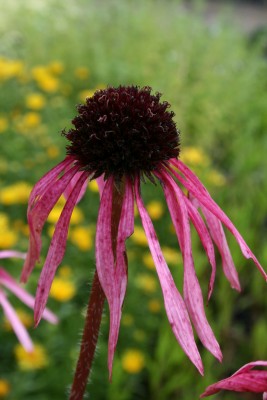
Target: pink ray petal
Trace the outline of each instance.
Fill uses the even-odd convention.
[[[24,253],[12,250],[2,250],[4,251],[0,251],[0,259],[9,258],[18,258],[25,259],[26,257],[26,253]]]
[[[41,236],[42,230],[49,214],[68,184],[69,182],[78,170],[77,166],[70,169],[60,178],[55,177],[56,180],[52,180],[43,191],[42,196],[38,198],[33,207],[28,212],[28,221],[30,232],[29,248],[22,272],[21,277],[21,282],[26,282],[36,263],[39,259],[42,245]]]
[[[186,196],[184,196],[184,200],[185,200],[189,216],[199,236],[208,258],[212,268],[208,291],[208,300],[210,300],[211,295],[213,291],[215,278],[216,274],[216,262],[214,248],[210,235],[205,224],[197,210]]]
[[[67,199],[80,177],[83,173],[83,171],[79,172],[77,172],[71,180],[64,192],[64,197]],[[87,181],[86,181],[83,186],[81,190],[80,194],[77,200],[77,202],[78,204],[86,192],[87,186]],[[90,180],[90,175],[88,177]]]
[[[256,366],[267,366],[267,361],[256,361],[245,365],[236,372],[231,376],[214,384],[210,385],[200,397],[202,398],[209,396],[218,392],[221,390],[227,390],[241,392],[245,392],[262,393],[267,391],[267,371],[259,370],[251,370]]]
[[[166,312],[175,337],[180,344],[186,354],[202,375],[204,374],[203,364],[195,342],[190,320],[183,300],[179,292],[176,287],[163,255],[151,220],[144,206],[140,192],[140,183],[136,177],[135,186],[135,193],[137,205],[142,223],[147,237],[149,246],[155,265],[162,289]]]
[[[188,189],[196,199],[220,220],[235,237],[245,258],[251,258],[266,281],[267,281],[267,275],[254,254],[252,252],[241,235],[231,221],[226,215],[214,201],[209,194],[206,189],[196,176],[186,167],[182,162],[175,159],[171,159],[169,163],[180,169],[186,178],[185,179],[178,173],[170,167],[168,167],[176,178],[178,180]]]
[[[222,354],[218,343],[208,322],[205,314],[202,293],[195,271],[192,253],[189,219],[187,209],[187,204],[184,199],[184,194],[176,183],[166,171],[159,173],[164,184],[163,188],[170,213],[177,235],[181,248],[184,261],[184,299],[192,321],[199,337],[204,346],[220,361],[222,360]],[[181,233],[180,232],[181,228],[183,231],[183,241],[180,240]]]
[[[101,197],[105,183],[104,178],[104,176],[102,175],[96,179],[98,185],[100,196]]]
[[[18,339],[27,352],[31,352],[33,349],[33,344],[29,335],[27,331],[21,322],[14,309],[8,301],[6,297],[2,291],[0,289],[0,303],[3,309],[4,313],[6,317],[9,321]]]
[[[35,303],[34,312],[35,325],[38,325],[39,322],[46,304],[52,282],[57,268],[64,256],[69,225],[71,216],[84,183],[87,179],[89,173],[85,172],[80,177],[80,178],[67,200],[56,225],[55,230],[41,274],[38,284]]]
[[[18,284],[3,268],[0,268],[0,283],[7,288],[18,298],[25,304],[32,309],[34,308],[34,304],[35,300],[33,296],[31,295]],[[49,322],[54,324],[58,323],[58,319],[56,315],[46,308],[44,311],[42,318],[46,319]]]

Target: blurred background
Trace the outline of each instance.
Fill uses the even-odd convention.
[[[267,269],[267,93],[267,1],[214,1],[136,0],[132,1],[112,0],[23,0],[0,0],[0,233],[0,249],[27,250],[28,231],[26,217],[27,199],[32,186],[41,176],[64,157],[66,143],[60,132],[70,127],[78,105],[97,89],[112,85],[149,85],[171,103],[181,135],[182,148],[181,157],[198,175],[219,205],[225,210],[263,265]],[[252,262],[244,259],[234,239],[229,234],[229,242],[242,286],[241,294],[234,292],[223,275],[219,256],[214,294],[206,308],[207,315],[225,356],[221,365],[198,342],[205,368],[205,377],[200,376],[175,341],[166,317],[161,292],[138,215],[135,234],[128,240],[129,280],[113,374],[112,385],[108,381],[107,361],[108,309],[104,314],[97,354],[88,390],[91,398],[100,400],[167,399],[197,399],[207,385],[225,377],[249,361],[267,358],[266,285]],[[61,319],[57,327],[43,321],[33,330],[33,315],[10,294],[9,298],[35,341],[35,350],[31,355],[23,352],[1,310],[0,317],[0,397],[10,400],[62,400],[66,398],[77,359],[85,312],[95,265],[94,256],[94,234],[99,201],[96,185],[92,182],[72,217],[66,254],[51,290],[49,306]],[[178,288],[182,288],[182,269],[181,256],[160,187],[147,183],[142,189],[146,204],[154,223],[167,261],[176,280]],[[53,230],[63,204],[59,202],[45,226],[41,264],[37,266],[26,287],[33,295]],[[193,232],[195,266],[206,299],[210,268],[197,236]],[[19,260],[1,260],[1,264],[17,279],[20,275],[22,264]],[[261,395],[220,393],[217,399],[260,399]]]

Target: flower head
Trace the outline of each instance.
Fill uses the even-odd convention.
[[[258,369],[254,370],[253,367],[267,367],[267,361],[255,361],[245,365],[232,375],[228,378],[222,380],[209,386],[205,391],[200,397],[203,398],[214,394],[222,390],[226,390],[240,392],[244,392],[263,393],[263,400],[267,399],[267,370]]]
[[[256,258],[230,220],[213,200],[205,188],[191,170],[179,159],[179,133],[173,118],[175,113],[168,111],[169,106],[168,102],[160,102],[160,94],[153,95],[150,88],[126,87],[121,86],[98,91],[82,105],[78,106],[78,116],[73,119],[74,128],[64,134],[70,143],[67,147],[67,157],[50,171],[35,185],[29,199],[28,218],[30,229],[30,245],[22,275],[22,280],[26,280],[40,255],[41,249],[41,232],[48,215],[63,192],[66,198],[66,203],[58,220],[37,289],[35,309],[35,318],[36,324],[40,320],[56,270],[64,257],[68,228],[74,207],[84,194],[88,181],[97,178],[101,194],[101,198],[96,231],[96,267],[100,283],[109,304],[110,316],[110,326],[108,360],[110,375],[118,336],[122,309],[127,283],[127,263],[125,241],[134,232],[134,201],[136,203],[154,262],[162,290],[166,312],[174,334],[185,352],[202,374],[203,366],[195,341],[191,323],[193,324],[202,343],[217,359],[222,360],[220,348],[205,315],[203,297],[194,266],[191,245],[190,220],[197,230],[212,269],[209,287],[209,298],[212,293],[216,271],[214,244],[218,247],[222,257],[223,270],[232,287],[240,291],[238,276],[227,243],[222,224],[226,226],[235,237],[245,257],[252,259],[266,280],[267,276]],[[183,296],[179,293],[164,257],[151,220],[142,200],[140,182],[146,177],[161,184],[177,236],[183,259],[184,269]],[[188,197],[180,186],[184,186],[188,191]],[[203,212],[204,220],[199,211]]]
[[[9,321],[18,339],[24,348],[26,352],[31,352],[33,349],[33,344],[28,333],[16,312],[10,303],[8,299],[6,294],[5,289],[7,289],[15,295],[19,299],[30,308],[34,309],[34,297],[32,296],[21,287],[17,283],[5,270],[2,266],[0,269],[0,304],[8,321]],[[13,257],[25,259],[26,255],[22,253],[15,251],[8,250],[4,251],[0,251],[0,259],[5,258],[11,258]],[[52,312],[47,309],[45,309],[43,314],[43,318],[50,322],[54,324],[57,322],[57,318]]]

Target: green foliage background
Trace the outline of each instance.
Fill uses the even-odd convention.
[[[1,133],[0,174],[1,189],[20,180],[33,184],[48,170],[64,157],[64,140],[60,135],[61,130],[70,126],[82,90],[93,90],[99,86],[124,84],[149,85],[171,103],[182,138],[182,147],[193,146],[203,150],[211,161],[211,166],[198,166],[196,172],[207,185],[213,197],[229,215],[265,268],[267,257],[267,134],[267,66],[263,48],[266,35],[254,41],[232,24],[231,15],[223,15],[212,25],[205,24],[201,15],[204,3],[197,2],[190,13],[183,10],[179,1],[63,0],[8,2],[0,0],[0,57],[22,61],[30,78],[23,83],[15,78],[0,81],[0,114],[9,120],[8,129]],[[201,378],[176,343],[166,319],[163,305],[159,313],[150,314],[147,305],[152,295],[138,287],[135,277],[147,271],[141,260],[145,249],[129,240],[129,284],[123,312],[134,320],[131,325],[122,324],[114,367],[112,384],[108,383],[107,364],[108,310],[104,315],[97,355],[88,391],[91,398],[112,400],[153,399],[196,399],[207,385],[230,374],[246,362],[267,357],[266,324],[266,285],[251,261],[245,260],[234,240],[229,235],[229,241],[242,285],[242,294],[233,292],[221,271],[221,262],[218,256],[218,272],[213,296],[207,308],[207,315],[222,348],[224,360],[221,366],[199,345],[205,368],[205,377]],[[84,252],[69,242],[64,262],[71,266],[77,293],[73,300],[63,304],[51,299],[48,306],[61,318],[57,327],[42,322],[36,330],[30,329],[31,337],[46,348],[50,362],[47,368],[26,371],[20,370],[14,356],[15,337],[4,329],[0,330],[0,379],[7,379],[12,385],[8,400],[28,400],[65,399],[71,382],[83,323],[83,317],[94,269],[94,250]],[[39,132],[40,126],[23,134],[18,133],[13,118],[14,114],[22,116],[26,113],[25,95],[37,91],[46,95],[47,104],[40,113],[45,133]],[[44,93],[30,76],[30,69],[38,65],[46,66],[55,61],[62,63],[64,69],[60,77],[60,88],[54,93]],[[170,222],[160,188],[147,184],[143,191],[146,202],[155,199],[161,201],[165,208],[164,218],[154,222],[162,245],[177,248],[176,238],[169,231]],[[145,367],[139,374],[131,375],[123,369],[121,359],[128,348],[138,348],[145,356]],[[206,297],[210,268],[195,234],[194,251],[196,269]],[[85,223],[95,224],[98,207],[98,194],[88,191],[80,206],[85,216]],[[26,204],[10,205],[0,204],[0,211],[8,215],[11,222],[20,219],[26,222]],[[209,168],[215,169],[225,176],[226,184],[218,188],[208,183]],[[221,393],[217,399],[256,399],[258,395]],[[12,276],[19,277],[21,265],[19,261],[4,261]],[[89,80],[80,81],[74,72],[77,67],[87,67],[90,72]],[[34,293],[41,268],[37,268],[26,288]],[[20,232],[15,248],[27,251],[27,237]],[[170,266],[181,289],[182,265]],[[52,159],[46,156],[47,147],[54,145],[60,152]],[[44,258],[50,240],[47,233],[44,237]],[[152,298],[162,300],[159,287]],[[148,271],[152,277],[155,271]]]

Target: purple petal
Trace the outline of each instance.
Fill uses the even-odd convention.
[[[83,173],[82,170],[81,172],[77,172],[71,180],[67,187],[66,188],[64,192],[64,196],[66,199],[68,198],[70,194],[80,177]],[[77,204],[81,200],[85,193],[87,188],[87,181],[86,181],[83,186],[81,190],[80,194],[77,200]],[[90,176],[87,177],[90,179]]]
[[[257,259],[248,246],[240,234],[231,221],[214,201],[209,194],[206,189],[196,176],[180,161],[175,159],[171,159],[170,164],[174,166],[180,170],[184,175],[186,179],[185,179],[172,168],[168,167],[176,178],[189,190],[196,199],[220,220],[235,237],[238,243],[243,254],[247,258],[252,258],[255,264],[267,282],[267,275]]]
[[[164,184],[163,188],[170,213],[177,235],[181,248],[184,261],[184,298],[189,314],[201,341],[206,348],[220,361],[222,360],[222,354],[218,343],[208,322],[205,314],[202,293],[195,271],[192,254],[190,228],[187,208],[187,204],[184,199],[184,194],[176,183],[166,171],[162,171],[159,175]],[[181,233],[181,228],[183,232],[183,237],[182,244],[180,239]]]
[[[71,216],[84,183],[87,179],[89,173],[85,172],[80,176],[79,180],[68,198],[57,223],[55,229],[48,252],[44,266],[41,273],[36,294],[34,313],[35,324],[38,325],[39,322],[46,304],[52,282],[57,268],[64,256],[69,225]]]
[[[33,309],[35,300],[33,296],[31,295],[20,286],[3,268],[0,268],[0,283],[7,288],[18,298],[25,304],[29,307]],[[50,322],[54,324],[58,323],[58,319],[55,314],[53,314],[50,310],[46,309],[45,309],[43,314],[43,318]]]
[[[47,184],[46,189],[42,191],[42,195],[39,195],[33,206],[28,211],[28,222],[30,230],[30,235],[29,248],[22,272],[21,279],[22,282],[26,282],[35,264],[39,259],[42,245],[41,236],[42,230],[49,214],[68,184],[69,182],[78,170],[78,167],[73,167],[66,172],[61,178],[56,177]]]
[[[147,237],[150,250],[153,258],[160,282],[163,294],[166,312],[174,334],[179,343],[189,358],[203,376],[204,371],[200,355],[196,346],[190,320],[186,308],[182,298],[176,287],[163,255],[151,220],[144,206],[140,193],[139,182],[136,177],[135,186],[135,193],[137,205],[143,226]]]
[[[27,331],[21,322],[14,309],[8,301],[6,297],[2,291],[0,289],[0,303],[3,309],[4,313],[6,317],[9,321],[18,339],[27,352],[31,352],[33,349],[33,344],[29,335]]]
[[[96,179],[98,186],[100,194],[100,198],[101,197],[104,187],[105,183],[103,175],[100,176],[100,177]]]
[[[25,259],[26,257],[26,253],[18,252],[19,251],[7,250],[2,250],[4,251],[0,251],[0,259],[9,258],[18,258]]]

